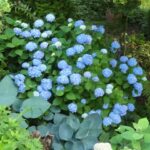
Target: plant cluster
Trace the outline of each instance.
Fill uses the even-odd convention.
[[[37,19],[32,26],[26,23],[17,22],[13,30],[16,36],[12,35],[12,43],[20,47],[17,52],[21,56],[18,60],[22,68],[18,74],[12,76],[16,85],[18,86],[19,97],[24,98],[34,96],[40,96],[49,101],[55,106],[57,106],[63,111],[68,111],[79,114],[84,118],[90,114],[97,113],[104,118],[103,122],[104,126],[108,126],[112,124],[118,124],[121,122],[121,118],[127,114],[127,111],[131,112],[134,111],[134,98],[142,95],[143,87],[142,82],[146,80],[143,69],[138,64],[137,59],[123,56],[116,58],[116,52],[121,47],[118,41],[114,40],[110,45],[105,43],[104,35],[105,29],[102,25],[98,26],[94,25],[90,26],[86,25],[83,20],[74,21],[70,18],[66,25],[60,25],[55,23],[57,18],[52,14],[48,14],[45,18],[45,22],[41,19]]]
[[[138,120],[138,123],[133,123],[133,126],[134,128],[127,126],[125,126],[121,125],[117,130],[116,129],[117,133],[116,135],[112,137],[111,142],[114,147],[113,148],[117,150],[118,148],[122,150],[149,150],[150,144],[150,130],[149,121],[145,118]]]
[[[21,127],[20,127],[19,123],[19,119],[16,119],[12,118],[10,114],[10,111],[6,109],[7,108],[1,106],[0,109],[0,114],[1,118],[0,123],[1,124],[0,127],[0,148],[4,150],[9,150],[7,149],[16,150],[33,150],[38,149],[36,150],[41,150],[43,146],[42,145],[39,140],[39,139],[32,138],[27,130]],[[17,117],[19,118],[19,116]]]

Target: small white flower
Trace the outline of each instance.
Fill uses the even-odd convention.
[[[110,144],[111,143],[96,143],[94,146],[94,150],[112,150],[112,148]]]
[[[73,19],[72,18],[68,18],[68,21],[69,23],[73,21]]]
[[[86,28],[86,26],[85,25],[81,25],[80,28],[81,30],[85,30]]]
[[[34,91],[33,94],[36,98],[37,97],[40,95],[38,91]]]
[[[104,48],[100,50],[102,52],[100,53],[107,54],[108,53],[107,49],[104,49]]]
[[[21,27],[26,28],[28,28],[29,25],[26,23],[21,23]]]
[[[107,83],[106,88],[111,89],[115,88],[114,87],[112,84],[108,84]]]
[[[55,56],[55,55],[54,51],[51,55],[51,56]]]
[[[89,115],[87,113],[83,113],[81,117],[84,118],[85,118]]]
[[[82,61],[82,58],[80,56],[77,61]]]
[[[70,23],[69,22],[68,27],[72,27],[73,25],[74,24]]]
[[[42,38],[47,38],[48,36],[49,35],[45,32],[44,31],[41,35]]]
[[[145,77],[142,78],[143,81],[147,81],[147,78]]]
[[[63,44],[59,41],[57,41],[54,45],[57,47],[55,48],[60,48],[62,45]]]
[[[107,88],[106,91],[107,94],[111,94],[112,93],[112,89]]]
[[[16,20],[17,25],[18,24],[21,24],[21,21],[20,20]]]

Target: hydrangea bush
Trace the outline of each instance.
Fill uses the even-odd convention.
[[[143,90],[143,86],[142,84],[146,79],[143,69],[139,65],[136,59],[126,56],[117,57],[117,51],[121,49],[121,46],[117,40],[112,41],[110,44],[104,42],[104,37],[105,29],[101,24],[100,26],[94,25],[90,26],[85,24],[83,20],[74,21],[70,17],[65,25],[58,25],[55,16],[50,13],[43,19],[38,19],[31,25],[25,23],[17,22],[14,28],[14,33],[18,39],[22,39],[26,41],[22,48],[22,52],[25,57],[19,59],[22,68],[18,74],[13,74],[12,77],[17,87],[18,87],[19,97],[22,98],[34,96],[40,96],[55,106],[60,107],[63,112],[77,113],[83,118],[87,117],[89,114],[98,113],[103,119],[103,125],[107,126],[120,123],[123,116],[124,116],[129,112],[133,112],[135,108],[134,103],[136,97],[141,96]]]

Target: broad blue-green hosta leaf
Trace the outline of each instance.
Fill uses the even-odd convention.
[[[24,101],[22,105],[21,110],[21,111],[25,112],[23,114],[24,117],[29,118],[37,118],[39,117],[47,111],[50,106],[50,103],[46,101],[40,97],[33,97],[31,98],[30,98]]]
[[[75,132],[79,127],[80,125],[80,123],[79,119],[75,116],[71,114],[67,119],[66,122]]]
[[[12,80],[9,76],[6,76],[1,80],[0,85],[0,105],[10,106],[12,104],[16,101],[17,91],[17,89]]]
[[[52,147],[53,147],[54,150],[65,150],[63,146],[61,145],[63,144],[57,143],[53,143]]]
[[[67,123],[64,122],[60,125],[59,130],[59,136],[61,140],[65,140],[66,141],[71,140],[71,139],[73,135],[74,131]]]

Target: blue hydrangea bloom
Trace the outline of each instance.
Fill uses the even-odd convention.
[[[143,90],[143,86],[142,83],[137,82],[133,85],[134,87],[134,89],[140,92],[144,91]]]
[[[127,80],[129,84],[133,84],[137,82],[137,79],[135,75],[134,74],[130,74],[127,76]]]
[[[40,77],[42,75],[41,72],[37,66],[30,66],[28,69],[28,75],[32,78]]]
[[[110,60],[110,64],[114,69],[117,65],[117,60],[115,59],[112,59]]]
[[[59,69],[64,69],[68,68],[68,65],[66,61],[64,60],[60,60],[62,61],[59,61],[57,65]]]
[[[127,107],[128,105],[128,111],[133,112],[135,110],[135,106],[131,103],[128,103]]]
[[[74,74],[70,75],[70,82],[74,85],[79,85],[80,84],[82,80],[81,79],[81,75],[77,73],[72,73]]]
[[[19,86],[24,83],[25,79],[25,76],[22,74],[18,74],[14,76],[14,80],[16,85]]]
[[[85,34],[81,34],[79,35],[78,35],[76,39],[79,44],[91,44],[92,40],[92,37],[89,35]]]
[[[66,55],[69,56],[74,56],[76,52],[74,48],[70,47],[72,48],[68,48],[66,51]]]
[[[67,76],[63,75],[59,76],[57,78],[57,83],[60,84],[68,84],[69,82],[69,80]]]
[[[128,65],[126,64],[120,64],[120,66],[119,67],[122,73],[127,73],[128,69]]]
[[[97,76],[93,77],[92,76],[92,80],[95,82],[99,82],[99,77]]]
[[[97,30],[97,26],[96,25],[92,25],[91,28],[92,31],[96,31]]]
[[[41,60],[37,59],[33,59],[32,61],[33,65],[37,66],[41,64],[42,64]]]
[[[24,93],[26,89],[26,87],[24,83],[23,83],[19,86],[18,91],[20,93]]]
[[[81,98],[81,103],[84,104],[88,103],[87,102],[87,101],[84,97],[82,100]]]
[[[109,105],[110,104],[103,104],[103,109],[108,109]]]
[[[134,58],[130,58],[128,61],[128,65],[132,67],[137,65],[137,60]]]
[[[42,59],[44,56],[44,52],[42,51],[38,51],[40,50],[36,51],[33,55],[33,58],[36,59]]]
[[[108,68],[106,68],[102,70],[102,73],[105,78],[109,78],[112,74],[112,70]]]
[[[72,74],[72,68],[68,68],[70,67],[66,68],[60,71],[60,75],[63,75],[68,76]]]
[[[142,95],[142,92],[140,92],[142,91],[132,90],[132,96],[134,97],[138,97]]]
[[[32,29],[30,32],[32,37],[37,38],[38,38],[42,35],[41,34],[40,30],[36,29]]]
[[[76,66],[76,67],[80,69],[84,69],[85,68],[85,64],[83,62],[79,61],[77,61]]]
[[[20,35],[22,33],[22,29],[15,27],[13,30],[16,35]]]
[[[96,88],[94,92],[95,97],[98,98],[96,97],[101,97],[105,94],[103,89],[101,88]]]
[[[103,34],[105,33],[105,29],[103,25],[100,25],[100,27],[99,25],[95,31],[100,33]]]
[[[84,21],[82,20],[78,20],[76,22],[75,20],[74,26],[76,27],[80,27],[78,26],[84,25]]]
[[[119,49],[121,47],[119,42],[115,40],[115,42],[114,40],[111,44],[111,48],[115,49]]]
[[[31,65],[29,63],[25,62],[23,63],[22,64],[22,68],[27,68]]]
[[[112,119],[109,117],[105,117],[103,120],[103,125],[106,126],[106,127],[111,125],[112,123]]]
[[[55,37],[56,38],[52,38],[51,41],[53,44],[59,41],[59,39]]]
[[[48,22],[50,22],[50,23],[55,21],[55,16],[54,15],[50,13],[51,14],[46,15],[46,17],[45,17]]]
[[[41,19],[39,19],[34,22],[34,27],[39,28],[43,26],[44,25],[44,21]]]
[[[46,91],[42,90],[44,91],[40,92],[40,96],[42,97],[46,100],[49,100],[47,99],[51,98],[52,95],[50,91]]]
[[[92,55],[88,54],[84,54],[82,58],[82,62],[86,65],[92,65],[93,63],[93,59]]]
[[[45,64],[40,64],[38,67],[38,69],[42,72],[46,71],[47,68]]]
[[[79,54],[80,53],[84,50],[84,46],[82,45],[76,44],[75,46],[74,44],[73,50],[74,48],[75,52]]]
[[[61,91],[60,90],[62,91],[66,88],[62,85],[58,85],[56,88],[57,91]]]
[[[119,124],[121,121],[121,117],[117,114],[113,112],[112,111],[109,115],[109,117],[112,119],[112,123],[117,124]]]
[[[19,34],[24,38],[30,38],[31,37],[31,33],[28,31],[24,31],[21,33]]]
[[[47,91],[45,90],[48,90],[52,89],[52,80],[50,79],[45,78],[41,80],[41,88],[42,86],[43,90]]]
[[[89,79],[89,78],[93,77],[92,76],[91,72],[87,71],[85,72],[84,73],[84,77]]]
[[[140,67],[136,67],[134,68],[133,69],[133,73],[136,75],[141,75],[139,76],[143,75],[143,69]]]
[[[37,45],[35,42],[29,42],[25,45],[25,49],[29,51],[35,51],[33,50],[37,49],[38,46]]]
[[[77,112],[77,105],[74,103],[70,103],[68,106],[69,111],[73,113]]]
[[[121,115],[119,116],[124,116],[128,113],[127,112],[128,109],[126,105],[121,105],[117,103],[118,104],[115,104],[113,111],[115,113]]]
[[[92,53],[93,58],[94,58],[98,55],[96,53]]]
[[[115,42],[114,40],[111,44],[111,50],[114,54],[117,50],[118,49],[121,47],[119,42],[115,40]]]
[[[128,61],[128,57],[126,56],[121,56],[120,59],[120,61],[124,63]]]
[[[46,49],[48,46],[48,42],[42,42],[40,45],[41,50],[42,49]]]

